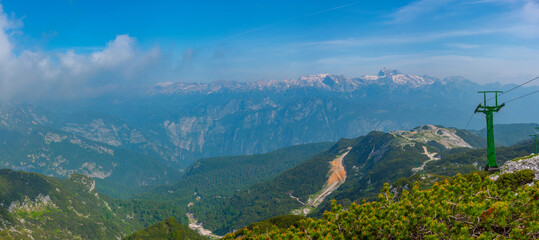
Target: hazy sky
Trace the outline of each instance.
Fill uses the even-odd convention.
[[[539,0],[473,0],[461,1],[439,0],[399,1],[280,1],[103,1],[61,0],[51,1],[5,0],[0,2],[0,94],[7,95],[46,92],[51,89],[78,94],[126,85],[167,81],[202,81],[225,80],[251,81],[263,79],[295,78],[302,75],[322,73],[342,74],[351,77],[376,73],[382,67],[398,69],[405,73],[426,74],[441,78],[453,75],[460,75],[477,82],[522,82],[539,74]]]

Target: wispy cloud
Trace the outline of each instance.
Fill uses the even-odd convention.
[[[337,48],[394,45],[413,44],[417,44],[461,38],[498,34],[501,39],[513,36],[527,39],[534,38],[539,38],[539,2],[532,0],[493,0],[491,1],[481,1],[482,4],[490,4],[494,2],[501,4],[509,4],[506,12],[500,13],[489,18],[487,23],[482,19],[469,23],[469,25],[474,26],[467,29],[443,29],[433,32],[412,32],[404,34],[394,34],[378,35],[363,37],[351,37],[306,43],[312,46],[331,47]],[[450,4],[459,4],[464,2],[449,0],[421,0],[409,4],[401,8],[392,14],[393,23],[400,23],[404,24],[415,19],[420,19],[423,21],[428,21],[421,15],[432,12],[435,12],[444,5]],[[477,44],[467,43],[464,38],[463,42],[455,43],[451,44],[443,43],[443,45],[463,49],[477,48]]]
[[[454,48],[463,49],[471,49],[478,48],[481,46],[477,44],[455,43],[448,43],[450,44],[446,44],[446,46]]]
[[[418,34],[400,35],[393,35],[373,37],[339,39],[315,42],[308,43],[312,45],[344,47],[359,47],[363,46],[386,45],[411,44],[414,43],[422,43],[445,39],[472,36],[500,33],[510,31],[507,29],[476,29],[474,30],[471,29],[467,30],[451,30]]]
[[[437,10],[441,7],[453,1],[454,0],[420,0],[411,3],[398,9],[397,11],[390,15],[392,19],[390,23],[406,23],[415,20],[424,14],[431,13]]]
[[[254,32],[260,31],[271,27],[301,19],[308,17],[314,16],[325,13],[330,12],[349,7],[359,4],[361,2],[353,2],[351,3],[345,4],[322,10],[310,13],[296,17],[286,19],[279,21],[274,22],[269,24],[253,28],[236,34],[230,36],[224,39],[223,41],[227,41],[247,34]]]
[[[522,7],[514,12],[511,17],[517,19],[517,23],[519,23],[512,27],[513,32],[518,35],[522,37],[529,38],[539,38],[539,2],[531,0],[527,0],[522,6]]]

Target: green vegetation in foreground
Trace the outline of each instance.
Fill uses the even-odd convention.
[[[282,229],[286,229],[292,227],[300,227],[301,221],[307,219],[306,217],[298,215],[282,215],[278,216],[259,222],[253,223],[243,229],[237,231],[232,234],[233,236],[238,237],[244,235],[246,231],[250,231],[254,230],[262,232],[267,232],[271,230],[275,227]]]
[[[492,181],[485,172],[476,172],[465,175],[459,175],[434,184],[428,189],[420,190],[419,184],[415,184],[411,191],[404,191],[397,197],[391,192],[388,183],[384,186],[375,202],[352,203],[348,208],[344,208],[332,201],[332,211],[324,213],[323,218],[316,219],[309,218],[300,222],[298,227],[292,227],[285,229],[274,227],[269,231],[261,228],[243,229],[241,234],[227,234],[224,239],[387,239],[493,239],[497,238],[522,239],[539,239],[539,182],[532,186],[525,185],[533,180],[533,175],[525,170],[505,175],[503,180]]]
[[[182,240],[187,239],[191,240],[206,239],[193,230],[190,229],[186,226],[179,223],[173,218],[168,218],[163,221],[141,230],[140,230],[125,238],[125,240],[163,240]]]

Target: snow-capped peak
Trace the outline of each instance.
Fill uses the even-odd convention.
[[[377,76],[373,75],[364,75],[360,78],[368,82],[382,84],[388,84],[409,85],[412,87],[417,87],[434,83],[436,79],[431,77],[425,76],[421,76],[405,74],[401,73],[399,70],[393,70],[385,68],[382,68],[379,72]]]
[[[394,70],[388,69],[384,67],[384,68],[381,69],[378,74],[379,77],[382,77],[390,75],[401,75],[402,73],[398,70]]]
[[[377,75],[364,75],[358,78],[351,78],[340,75],[333,75],[325,73],[302,76],[296,79],[274,80],[263,80],[252,82],[219,81],[208,83],[185,83],[181,82],[175,83],[165,82],[157,84],[154,93],[163,93],[167,94],[180,93],[212,93],[226,90],[237,91],[270,90],[284,91],[288,89],[297,88],[317,88],[340,92],[349,92],[354,91],[371,84],[394,86],[400,85],[414,88],[434,83],[437,79],[432,77],[404,74],[397,70],[382,68]]]

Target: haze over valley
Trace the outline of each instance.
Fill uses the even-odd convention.
[[[377,239],[527,238],[538,239],[539,158],[537,154],[539,127],[539,44],[539,2],[534,0],[502,1],[385,1],[373,3],[340,1],[206,2],[100,2],[63,1],[46,4],[36,1],[0,1],[0,239],[350,239],[354,238]]]

